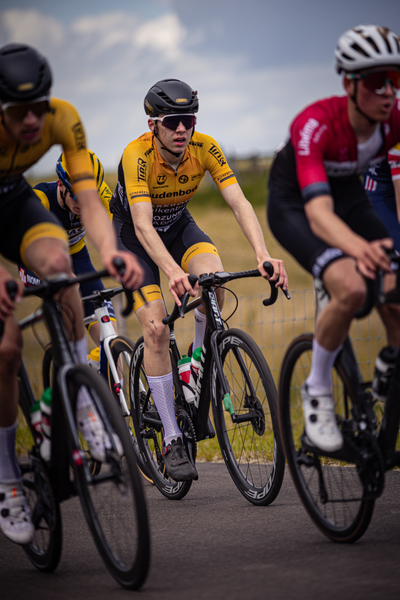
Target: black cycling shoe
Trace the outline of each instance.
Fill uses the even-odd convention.
[[[176,481],[190,481],[198,478],[197,470],[191,462],[187,454],[186,449],[181,439],[179,437],[177,440],[173,440],[166,448],[163,443],[162,451],[166,470],[169,476]]]

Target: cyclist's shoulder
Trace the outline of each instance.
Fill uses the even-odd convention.
[[[41,182],[35,185],[33,189],[35,193],[41,201],[42,204],[49,210],[53,210],[56,202],[58,205],[57,198],[57,189],[58,185],[56,180],[52,182]]]
[[[347,100],[346,96],[334,96],[318,100],[310,104],[300,111],[292,121],[292,128],[297,125],[298,126],[305,123],[311,119],[315,119],[318,123],[322,122],[333,127],[336,125],[337,119],[342,120],[347,123],[348,119],[347,110]]]
[[[139,154],[145,154],[150,155],[153,148],[154,138],[153,133],[150,131],[143,134],[134,140],[129,143],[126,147],[124,151],[123,156],[130,155]]]

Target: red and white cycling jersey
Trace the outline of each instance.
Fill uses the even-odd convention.
[[[347,96],[323,99],[307,107],[293,121],[290,130],[290,140],[295,152],[297,179],[305,202],[319,195],[330,194],[330,189],[328,178],[340,178],[362,173],[368,166],[379,162],[387,156],[389,150],[400,141],[400,98],[396,102],[389,119],[380,126],[382,143],[380,149],[366,162],[361,160],[357,140],[348,116]]]

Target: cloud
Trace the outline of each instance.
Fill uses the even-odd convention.
[[[69,100],[77,107],[85,126],[89,145],[100,157],[106,169],[115,169],[124,148],[131,141],[148,129],[143,107],[144,95],[152,84],[161,79],[175,77],[183,80],[199,91],[200,103],[198,130],[211,135],[221,144],[227,153],[239,155],[271,152],[282,140],[286,134],[290,121],[300,108],[318,97],[340,92],[340,84],[331,64],[288,66],[269,68],[252,62],[239,44],[236,53],[220,50],[216,53],[204,52],[208,32],[199,29],[194,39],[176,13],[169,11],[156,18],[147,18],[134,12],[115,11],[76,19],[67,25],[36,10],[23,11],[15,9],[0,12],[0,42],[24,41],[35,46],[48,57],[54,73],[54,95]],[[57,149],[36,167],[35,173],[52,171]]]

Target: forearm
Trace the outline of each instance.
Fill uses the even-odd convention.
[[[115,232],[106,211],[100,201],[96,192],[93,199],[92,192],[87,191],[80,194],[90,194],[90,196],[83,197],[83,201],[79,197],[81,209],[81,221],[86,230],[86,234],[103,258],[111,252],[115,251],[117,247]]]
[[[233,209],[233,212],[238,223],[245,236],[254,250],[257,260],[265,260],[266,256],[270,256],[266,247],[264,237],[261,226],[253,209],[250,203],[247,200],[238,207]]]
[[[146,252],[155,263],[164,273],[170,279],[177,270],[181,270],[179,266],[168,251],[157,232],[151,224],[147,223],[135,223],[135,232],[138,239]]]

